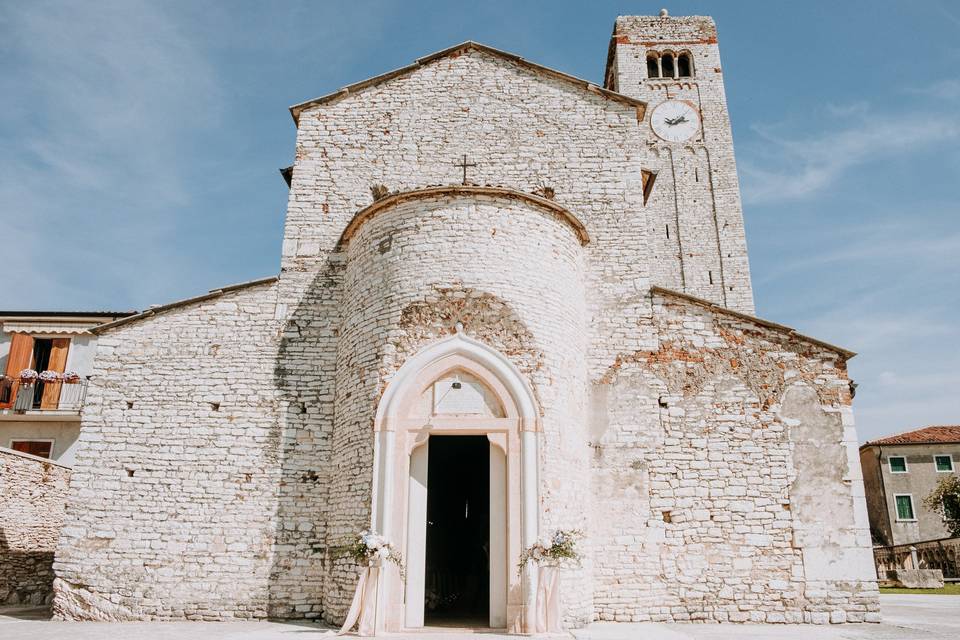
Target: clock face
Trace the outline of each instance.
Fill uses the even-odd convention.
[[[680,142],[690,139],[700,130],[700,120],[696,109],[690,104],[684,101],[670,100],[657,106],[651,114],[651,125],[654,132],[662,139],[672,142]]]

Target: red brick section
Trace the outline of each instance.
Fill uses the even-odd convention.
[[[931,426],[879,439],[866,442],[865,445],[908,444],[960,443],[960,426],[955,425],[951,426]]]

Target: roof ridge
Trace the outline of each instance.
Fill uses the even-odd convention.
[[[160,305],[154,305],[139,313],[91,328],[90,332],[98,335],[104,331],[141,319],[178,307],[200,302],[217,297],[236,290],[275,282],[279,280],[279,276],[270,276],[263,278],[257,279],[212,289],[206,293]]]
[[[579,86],[586,91],[632,106],[639,110],[638,119],[642,119],[647,107],[647,102],[608,89],[598,84],[546,66],[531,62],[518,55],[471,40],[468,40],[447,48],[419,57],[412,63],[378,75],[345,86],[333,92],[288,107],[296,124],[299,125],[300,114],[307,108],[332,101],[411,72],[425,65],[463,50],[473,49],[514,62],[534,72],[548,75]]]
[[[683,299],[696,304],[707,307],[715,311],[749,321],[798,339],[818,346],[834,352],[846,359],[850,359],[857,355],[855,352],[800,333],[791,327],[735,310],[696,296],[655,285],[650,287],[651,292]]]

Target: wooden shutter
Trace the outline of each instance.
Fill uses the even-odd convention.
[[[52,340],[52,345],[47,370],[63,373],[65,370],[70,343],[70,338],[59,338]],[[41,400],[41,409],[57,409],[58,407],[62,383],[57,382],[55,383],[45,383]]]
[[[16,393],[19,386],[19,375],[22,370],[30,367],[32,363],[34,340],[31,335],[20,333],[13,333],[5,373],[7,377],[15,380],[11,392],[7,401],[0,404],[0,409],[8,409],[13,406],[16,398]]]

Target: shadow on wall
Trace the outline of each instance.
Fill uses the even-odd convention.
[[[328,576],[334,553],[327,547],[329,510],[327,503],[331,478],[338,475],[331,468],[337,335],[340,319],[340,286],[342,266],[335,253],[318,272],[284,272],[280,282],[280,301],[298,300],[283,326],[274,371],[274,381],[280,393],[277,433],[280,474],[278,480],[276,521],[268,589],[268,616],[276,618],[325,618],[324,599],[330,589],[337,589]]]
[[[542,367],[543,354],[535,348],[532,334],[512,308],[494,295],[463,286],[454,278],[449,283],[426,285],[401,308],[391,308],[389,322],[398,330],[390,337],[384,332],[377,333],[377,344],[363,344],[365,324],[373,319],[348,317],[350,306],[342,293],[345,263],[343,253],[333,253],[319,272],[285,271],[280,284],[280,302],[297,300],[283,328],[275,368],[275,382],[281,394],[278,432],[280,463],[277,515],[269,587],[269,616],[281,618],[321,618],[335,624],[343,622],[360,570],[341,548],[370,523],[373,449],[373,420],[384,374],[392,372],[427,343],[454,333],[456,324],[462,322],[467,333],[508,355],[522,372],[529,375]],[[394,348],[392,361],[386,353]],[[383,322],[383,312],[375,320]]]
[[[50,551],[35,551],[11,549],[9,544],[6,529],[9,523],[0,523],[0,605],[47,605],[51,603],[53,595],[53,567],[54,553]]]

